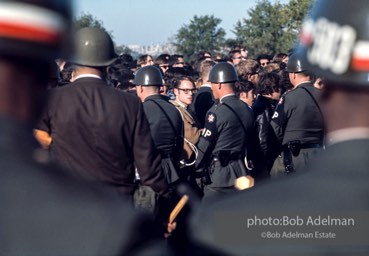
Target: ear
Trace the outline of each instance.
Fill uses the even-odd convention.
[[[143,89],[144,91],[143,86],[137,86],[138,91],[141,93],[143,93]]]
[[[218,89],[220,90],[221,89],[221,85],[223,84],[219,83],[218,84]]]
[[[177,88],[173,88],[173,92],[176,97],[178,94],[179,93]]]

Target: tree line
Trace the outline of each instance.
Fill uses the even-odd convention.
[[[254,7],[248,10],[246,17],[238,21],[234,26],[232,33],[236,36],[233,38],[225,38],[226,32],[220,25],[222,20],[212,15],[199,16],[195,15],[188,24],[183,25],[174,36],[172,43],[177,47],[177,52],[184,55],[185,59],[188,61],[194,60],[197,53],[202,50],[206,50],[215,53],[225,53],[233,45],[239,44],[245,47],[251,56],[259,54],[272,54],[282,52],[288,52],[298,40],[298,35],[302,25],[305,16],[311,8],[314,0],[291,0],[287,3],[283,4],[278,1],[273,3],[268,0],[259,0]],[[76,27],[84,27],[88,26],[104,28],[103,23],[90,14],[83,14],[75,20]],[[129,53],[129,49],[123,46],[119,46],[118,51]]]

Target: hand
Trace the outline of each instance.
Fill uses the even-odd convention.
[[[170,236],[171,236],[172,232],[176,229],[176,222],[172,222],[174,223],[168,223],[167,226],[167,233],[164,234],[164,237],[167,238]]]

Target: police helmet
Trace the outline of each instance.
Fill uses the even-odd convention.
[[[301,54],[298,52],[296,52],[289,56],[288,62],[287,64],[287,68],[286,68],[289,73],[297,73],[302,72],[308,70],[306,62],[302,57],[301,59]]]
[[[148,86],[159,86],[163,85],[163,79],[162,74],[159,68],[155,66],[146,66],[141,68],[137,71],[137,72],[134,79],[134,83],[135,85]]]
[[[234,82],[238,80],[237,72],[236,71],[233,65],[226,62],[220,62],[213,66],[211,70],[210,70],[208,82],[219,83],[223,83]]]
[[[360,86],[369,87],[369,6],[367,0],[357,0],[348,2],[344,0],[318,0],[315,4],[310,15],[304,23],[300,39],[300,47],[303,52],[304,57],[317,75],[324,76],[325,80],[352,86]]]
[[[24,0],[0,0],[0,54],[10,56],[24,58],[28,58],[47,62],[62,57],[69,57],[65,54],[71,49],[69,33],[71,26],[71,19],[72,15],[71,6],[71,0],[66,0],[62,1],[58,0],[40,0],[36,1]]]
[[[107,66],[113,63],[118,56],[117,55],[114,50],[114,44],[111,38],[108,33],[101,29],[97,28],[91,28],[83,28],[77,31],[75,37],[75,41],[76,55],[72,62],[76,64],[84,66],[97,67],[102,67]]]

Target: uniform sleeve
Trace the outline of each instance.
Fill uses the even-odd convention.
[[[163,196],[167,196],[169,192],[167,183],[165,179],[164,175],[161,170],[161,159],[159,154],[155,148],[151,135],[149,124],[146,117],[144,113],[142,104],[138,100],[138,109],[137,114],[136,127],[134,133],[133,150],[135,162],[140,178],[144,185],[150,186],[154,191]]]
[[[282,143],[286,126],[290,114],[289,112],[291,111],[288,106],[288,102],[286,102],[285,96],[282,96],[278,104],[274,113],[271,121],[271,125],[274,131],[279,142],[280,143]]]
[[[198,143],[197,146],[199,154],[195,164],[195,168],[197,169],[202,167],[203,166],[205,161],[211,152],[214,146],[217,139],[218,134],[217,125],[216,126],[217,120],[218,122],[217,117],[215,113],[211,111],[210,110],[207,114],[205,121],[204,129],[203,129]]]

